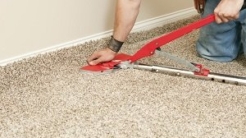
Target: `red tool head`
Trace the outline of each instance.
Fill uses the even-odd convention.
[[[119,64],[124,61],[126,61],[130,59],[131,57],[132,56],[122,53],[118,54],[117,54],[113,60],[108,62],[101,63],[97,65],[90,65],[82,67],[81,70],[95,72],[104,72],[104,71],[113,69]]]

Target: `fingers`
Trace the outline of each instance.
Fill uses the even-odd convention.
[[[228,22],[236,19],[239,18],[239,13],[233,13],[227,14],[229,13],[223,13],[223,11],[218,11],[216,8],[214,12],[215,14],[215,19],[217,23],[227,23]]]
[[[94,53],[87,59],[87,63],[90,65],[96,65],[100,63],[101,62],[102,62],[100,57],[102,56],[98,53],[100,52],[96,52]]]
[[[96,65],[105,61],[100,57],[98,58],[97,58],[89,62],[88,61],[89,65]]]
[[[226,17],[222,14],[215,14],[215,21],[220,24],[221,23],[226,23],[230,21],[232,19],[227,17]]]
[[[95,52],[87,59],[87,63],[90,65],[96,65],[100,63],[109,61],[113,59],[117,53],[113,51],[112,50],[107,48],[108,49],[103,49]]]

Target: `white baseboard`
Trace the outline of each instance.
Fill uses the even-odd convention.
[[[104,32],[92,35],[75,40],[53,46],[28,53],[10,58],[6,59],[0,61],[0,66],[4,66],[7,64],[27,58],[33,57],[38,55],[58,50],[64,48],[66,48],[79,45],[80,44],[87,42],[87,41],[100,39],[112,35],[113,30],[109,30]],[[179,11],[168,14],[163,15],[158,17],[156,17],[142,21],[136,23],[132,31],[133,32],[144,30],[146,30],[160,26],[183,19],[184,19],[197,14],[196,10],[193,8],[188,8]]]

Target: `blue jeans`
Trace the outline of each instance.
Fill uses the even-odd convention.
[[[242,10],[240,14],[240,16],[237,20],[228,22],[229,23],[218,24],[214,22],[200,29],[200,33],[196,46],[197,51],[199,56],[200,56],[206,59],[215,61],[224,62],[228,62],[233,60],[240,54],[244,52],[246,56],[246,10]],[[213,12],[215,8],[221,0],[206,0],[206,4],[205,7],[204,12],[201,17],[205,17]]]

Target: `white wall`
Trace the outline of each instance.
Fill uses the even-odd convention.
[[[112,29],[113,27],[114,10],[115,0],[1,0],[0,3],[0,61],[7,61],[12,58],[24,55],[36,51],[54,46],[85,37]],[[140,14],[137,21],[142,21],[177,11],[179,10],[193,7],[193,0],[187,0],[183,1],[179,0],[143,0]]]

